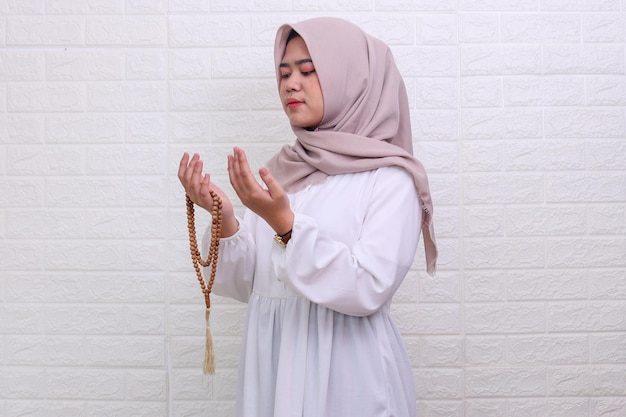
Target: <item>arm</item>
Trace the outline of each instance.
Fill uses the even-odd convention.
[[[363,316],[374,313],[390,301],[411,266],[419,239],[421,212],[413,182],[408,173],[399,168],[389,168],[377,171],[367,202],[367,207],[358,238],[351,244],[332,238],[323,232],[314,218],[296,213],[292,238],[284,251],[274,247],[275,258],[274,263],[277,276],[313,302],[345,314]]]
[[[238,230],[238,222],[235,216],[233,206],[229,199],[221,189],[211,182],[209,174],[203,174],[203,162],[198,154],[194,154],[190,160],[188,153],[184,153],[179,164],[178,177],[185,190],[185,192],[195,204],[201,207],[211,213],[213,200],[210,194],[210,190],[214,190],[222,201],[222,222],[221,237],[227,237],[232,235]]]
[[[215,282],[212,291],[216,294],[227,296],[244,302],[248,300],[251,289],[254,265],[254,241],[246,226],[242,224],[243,230],[239,230],[239,219],[235,216],[233,206],[224,192],[211,181],[209,174],[203,174],[203,163],[198,154],[194,154],[190,160],[189,154],[185,153],[181,159],[178,172],[179,179],[184,188],[186,193],[195,204],[211,213],[213,202],[210,192],[211,189],[218,195],[222,202],[222,210],[221,237]],[[201,245],[201,252],[204,259],[208,254],[211,237],[211,225],[209,225],[203,237]],[[209,267],[204,269],[203,274],[207,283],[211,272]]]
[[[228,171],[231,184],[242,203],[249,209],[265,220],[270,227],[279,235],[287,234],[292,228],[294,217],[287,194],[270,173],[267,168],[261,168],[259,172],[261,179],[265,184],[267,188],[263,188],[259,182],[255,179],[252,173],[244,151],[240,148],[235,147],[232,155],[228,155]]]
[[[215,279],[211,293],[232,298],[242,302],[247,302],[252,290],[255,262],[255,242],[251,232],[254,228],[252,216],[246,214],[240,223],[240,228],[234,235],[220,239],[219,253]],[[211,226],[209,226],[203,236],[201,250],[203,257],[207,255],[211,239]],[[204,277],[210,277],[210,266],[203,269]]]

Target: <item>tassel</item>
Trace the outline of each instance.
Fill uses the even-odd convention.
[[[207,308],[205,313],[206,329],[205,353],[204,360],[204,375],[215,375],[215,365],[213,344],[210,326],[210,308]]]

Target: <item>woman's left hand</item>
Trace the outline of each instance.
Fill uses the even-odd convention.
[[[283,234],[291,230],[293,225],[294,214],[290,208],[288,196],[284,190],[271,174],[267,168],[261,168],[258,173],[268,189],[263,189],[252,173],[244,151],[240,148],[235,147],[232,155],[228,155],[228,172],[232,187],[243,204],[262,218],[279,234]]]

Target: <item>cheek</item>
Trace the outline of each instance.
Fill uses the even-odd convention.
[[[323,95],[321,89],[319,89],[317,95],[317,99],[319,111],[323,113],[324,107],[324,100]]]
[[[279,80],[278,86],[280,94],[284,94],[285,92],[288,88],[288,83],[290,82],[290,78],[284,78],[281,76]]]
[[[319,80],[316,80],[316,95],[320,103],[320,106],[324,107],[323,106],[323,101],[324,103],[322,88],[321,90],[321,85],[319,84]]]
[[[310,96],[315,98],[316,101],[323,101],[321,88],[318,80],[316,79],[311,79],[307,86],[308,92]]]

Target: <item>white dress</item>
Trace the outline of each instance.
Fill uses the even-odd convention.
[[[389,314],[390,301],[411,266],[419,240],[421,212],[412,177],[403,168],[387,167],[371,171],[331,176],[322,184],[314,185],[290,195],[291,207],[295,214],[292,236],[285,249],[273,240],[274,231],[254,213],[247,211],[236,235],[221,240],[218,268],[212,292],[248,303],[248,311],[238,376],[237,417],[415,417],[415,395],[410,362],[400,335]],[[203,243],[204,254],[207,250],[208,230]]]

